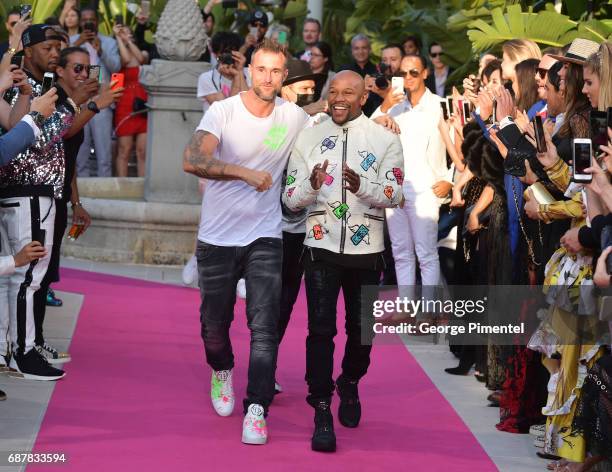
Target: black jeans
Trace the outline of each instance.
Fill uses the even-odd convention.
[[[314,406],[321,400],[330,401],[334,390],[333,370],[334,338],[336,334],[336,309],[339,292],[342,287],[346,311],[345,326],[347,337],[342,364],[342,375],[349,380],[360,380],[366,373],[370,362],[371,342],[374,336],[371,325],[373,317],[371,308],[375,295],[369,300],[362,299],[362,285],[378,286],[380,270],[347,268],[326,261],[314,260],[304,256],[306,290],[308,303],[308,334],[306,342],[306,380],[309,390],[308,403]],[[367,326],[362,326],[362,302],[368,311]]]
[[[234,359],[229,333],[234,314],[234,306],[236,298],[236,284],[240,278],[245,277],[247,295],[246,305],[247,323],[251,332],[250,355],[248,374],[247,397],[243,402],[245,414],[249,404],[254,403],[262,405],[266,413],[274,394],[274,384],[278,347],[278,324],[281,286],[282,252],[282,240],[277,238],[260,238],[245,247],[224,247],[198,242],[196,255],[198,261],[199,283],[202,302],[200,310],[201,333],[204,343],[207,362],[216,371],[233,369]]]
[[[291,316],[292,311],[300,290],[302,276],[304,272],[304,268],[301,259],[304,245],[305,233],[293,233],[283,232],[283,249],[282,272],[282,288],[280,310],[279,329],[279,345],[283,338]]]

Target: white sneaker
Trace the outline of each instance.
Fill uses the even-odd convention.
[[[185,285],[190,286],[194,284],[198,279],[197,263],[197,259],[195,255],[193,255],[186,264],[183,269],[182,274],[182,280]]]
[[[233,411],[235,402],[232,381],[232,370],[224,370],[222,371],[213,371],[211,379],[211,398],[213,406],[217,414],[221,416],[229,416]]]
[[[243,422],[242,442],[246,444],[261,445],[266,444],[268,434],[266,422],[264,415],[264,408],[258,404],[250,404],[249,406]]]
[[[49,364],[53,365],[66,363],[71,361],[71,357],[69,353],[65,352],[60,352],[55,348],[47,343],[45,343],[41,346],[35,346],[35,348],[41,356],[45,358]]]
[[[246,286],[245,279],[240,279],[237,284],[236,290],[237,296],[243,299],[246,299]]]

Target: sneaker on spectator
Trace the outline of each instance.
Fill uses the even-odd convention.
[[[46,359],[48,363],[53,365],[66,363],[71,361],[71,357],[69,353],[63,352],[59,352],[57,349],[45,342],[43,345],[39,346],[40,345],[35,346],[35,349]]]
[[[221,416],[229,416],[233,411],[235,402],[232,381],[232,370],[213,371],[211,379],[211,398],[214,409]]]
[[[546,425],[544,424],[540,424],[542,425],[532,425],[529,430],[529,434],[534,436],[538,436],[545,433],[546,429]]]
[[[197,263],[197,259],[194,254],[185,265],[182,272],[182,280],[185,285],[190,286],[194,284],[198,279]]]
[[[266,444],[268,434],[266,422],[264,415],[264,408],[258,404],[250,404],[245,415],[243,423],[242,442],[246,444],[261,445]]]
[[[10,367],[12,371],[10,374],[12,377],[21,378],[29,380],[35,380],[48,381],[61,379],[65,376],[65,372],[59,369],[52,367],[46,360],[36,349],[31,349],[27,353],[22,355],[16,354],[13,355],[10,362]]]
[[[55,296],[55,292],[49,287],[47,291],[46,304],[48,306],[56,307],[60,307],[63,305],[63,301]]]
[[[237,284],[236,290],[237,296],[243,299],[246,299],[246,286],[245,279],[240,279]]]

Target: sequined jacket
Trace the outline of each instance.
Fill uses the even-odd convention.
[[[401,185],[403,181],[403,152],[399,137],[362,115],[339,127],[331,119],[312,128],[302,131],[298,137],[292,151],[287,170],[287,183],[282,197],[285,204],[290,210],[296,211],[308,208],[305,245],[328,250],[340,254],[372,254],[384,251],[383,226],[385,208],[398,206],[403,198]],[[319,190],[314,190],[310,182],[310,176],[314,166],[328,159],[327,178]],[[354,194],[345,188],[346,182],[342,175],[343,163],[360,175],[360,187]]]
[[[32,146],[20,154],[7,165],[0,168],[0,198],[19,196],[47,196],[62,199],[63,191],[65,167],[65,156],[63,138],[73,124],[74,110],[66,101],[64,91],[58,90],[59,99],[56,105],[56,110],[44,123],[41,129],[41,133]],[[41,95],[42,84],[30,76],[28,80],[32,87],[32,99]],[[13,106],[20,95],[18,89],[11,89],[4,97]],[[7,131],[2,129],[2,133]]]

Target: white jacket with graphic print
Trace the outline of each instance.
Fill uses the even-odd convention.
[[[398,136],[372,121],[363,115],[340,126],[329,120],[301,132],[293,148],[287,170],[287,183],[282,197],[285,204],[290,210],[298,211],[308,207],[305,245],[328,250],[340,254],[368,254],[382,252],[384,248],[383,228],[384,208],[399,206],[402,198],[403,164],[402,147]],[[310,182],[310,176],[314,166],[328,159],[327,178],[320,190],[314,190]],[[343,162],[360,175],[360,186],[356,195],[344,188],[346,184],[342,176]]]

